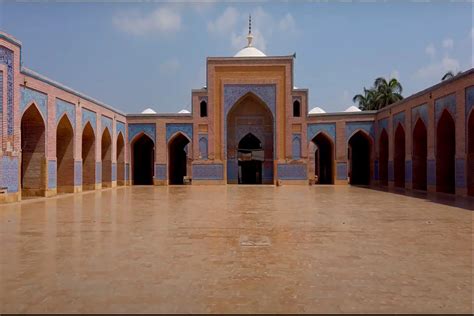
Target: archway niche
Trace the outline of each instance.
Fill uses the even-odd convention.
[[[132,153],[132,183],[135,185],[153,185],[154,165],[155,152],[154,149],[154,143],[152,139],[145,134],[140,134],[142,135],[136,137],[134,141],[131,143]]]
[[[96,171],[96,151],[95,134],[93,129],[90,123],[88,122],[83,129],[82,138],[82,180],[83,190],[91,190],[95,189],[95,185],[96,179],[95,175]]]
[[[386,186],[388,185],[388,172],[389,150],[389,139],[388,134],[385,129],[383,129],[380,135],[379,144],[379,181],[381,185]]]
[[[473,196],[474,196],[474,110],[472,110],[468,121],[468,151],[467,164],[468,178],[467,176],[468,184],[468,195]]]
[[[455,123],[450,113],[446,110],[444,110],[439,120],[436,131],[436,191],[446,193],[455,193]]]
[[[334,182],[333,172],[334,168],[334,158],[333,156],[334,148],[332,140],[324,133],[320,133],[314,137],[312,141],[316,145],[315,156],[315,175],[317,180],[316,183],[319,184],[333,184]]]
[[[371,141],[368,135],[361,131],[358,131],[350,138],[349,143],[349,150],[350,172],[350,184],[357,185],[370,185],[370,181],[371,149]]]
[[[103,133],[101,141],[101,150],[102,172],[102,187],[111,187],[112,181],[112,143],[111,136],[108,129],[106,128]]]
[[[169,184],[184,184],[184,179],[187,175],[187,147],[190,142],[188,138],[181,133],[177,133],[169,142],[168,149],[169,157],[168,161],[169,171]]]
[[[398,124],[395,132],[394,151],[394,183],[395,187],[405,188],[405,133],[404,129],[401,124]]]
[[[45,141],[45,124],[39,111],[35,105],[31,105],[24,113],[21,120],[21,193],[23,197],[28,196],[39,196],[44,195],[46,187],[46,176]]]
[[[251,133],[249,133],[241,139],[238,145],[238,184],[262,184],[262,172],[263,152],[262,143],[256,136]]]
[[[116,175],[117,185],[124,185],[125,183],[125,145],[124,138],[122,134],[123,133],[119,133],[117,137],[116,146]]]
[[[412,157],[412,185],[413,189],[418,190],[427,190],[427,131],[426,127],[424,123],[421,119],[418,119],[415,124],[413,131],[412,144],[413,148]]]
[[[56,146],[57,168],[57,193],[74,192],[74,131],[71,123],[66,114],[60,120],[57,126],[56,135]]]

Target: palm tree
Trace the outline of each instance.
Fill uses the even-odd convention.
[[[460,71],[455,75],[453,71],[449,71],[445,73],[441,80],[443,81],[446,80],[453,78],[458,75],[462,73]]]
[[[388,81],[384,77],[380,77],[375,80],[374,85],[375,90],[377,91],[375,103],[376,103],[376,109],[380,109],[385,107],[391,104],[399,101],[403,99],[402,93],[403,87],[397,79],[393,78]]]
[[[374,103],[376,96],[375,90],[373,89],[366,89],[364,86],[364,94],[358,94],[354,96],[352,100],[355,104],[357,102],[359,105],[359,109],[364,110],[373,110],[374,108]]]

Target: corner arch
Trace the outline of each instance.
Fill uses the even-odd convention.
[[[130,143],[131,151],[132,179],[132,184],[137,185],[152,185],[153,183],[154,170],[155,150],[155,144],[153,140],[147,133],[141,132],[134,137]]]
[[[350,184],[357,185],[370,185],[371,181],[372,155],[373,140],[365,130],[361,129],[358,129],[353,132],[347,143],[348,149],[349,171]]]

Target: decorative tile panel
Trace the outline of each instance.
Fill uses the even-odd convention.
[[[199,136],[199,150],[200,158],[204,160],[207,160],[208,158],[208,138],[207,134],[202,134],[200,135]]]
[[[167,165],[165,164],[155,164],[155,173],[154,178],[158,179],[159,180],[166,180],[167,178]]]
[[[393,130],[397,130],[396,129],[399,123],[401,124],[404,129],[405,127],[405,112],[403,111],[398,113],[397,113],[393,115],[393,119],[392,124],[393,122]]]
[[[96,184],[102,183],[102,163],[100,162],[96,162],[96,174],[95,172],[96,178]]]
[[[426,126],[428,126],[428,111],[427,104],[423,104],[412,108],[412,129],[413,129],[418,119],[421,118],[425,125]]]
[[[127,182],[129,179],[130,166],[127,162],[125,165],[125,173],[124,178]]]
[[[394,181],[394,166],[393,161],[388,161],[388,181]]]
[[[374,160],[374,169],[373,176],[374,180],[379,180],[379,162],[378,160]]]
[[[456,188],[465,188],[467,185],[465,169],[466,167],[465,160],[462,158],[460,158],[455,160],[455,184]]]
[[[166,137],[167,143],[173,135],[178,132],[180,132],[187,136],[191,141],[193,138],[193,124],[191,123],[167,123],[166,126]]]
[[[447,109],[451,115],[454,120],[456,119],[456,97],[454,93],[444,97],[436,99],[435,102],[435,119],[436,125],[444,110]]]
[[[284,180],[306,180],[307,178],[307,165],[305,164],[278,164],[277,166],[278,178]]]
[[[111,181],[116,181],[117,179],[117,165],[116,163],[112,163],[111,177]]]
[[[143,133],[149,137],[155,144],[156,142],[156,124],[152,123],[139,123],[135,124],[128,124],[128,129],[129,141],[132,141],[138,134]]]
[[[124,138],[125,141],[126,135],[126,127],[125,123],[118,121],[116,121],[116,130],[117,136],[119,133],[123,133],[122,134]]]
[[[75,186],[79,186],[82,185],[82,161],[74,161],[74,184]]]
[[[308,124],[307,127],[307,132],[308,142],[315,138],[320,132],[323,132],[332,138],[332,140],[335,144],[336,136],[336,124],[334,123],[314,123],[312,124]]]
[[[14,121],[14,56],[13,52],[5,47],[0,46],[0,64],[6,65],[7,73],[7,83],[6,81],[7,89],[7,105],[6,103],[7,111],[7,135],[13,135]],[[3,103],[0,110],[3,114]],[[3,94],[3,88],[2,91]]]
[[[6,187],[8,193],[14,193],[18,192],[19,188],[19,177],[18,179],[19,171],[19,157],[4,156],[1,157],[0,174],[0,183],[1,187]]]
[[[405,160],[405,182],[412,182],[412,162],[411,160],[407,160],[406,162]]]
[[[112,122],[112,118],[110,118],[106,116],[102,115],[101,118],[101,124],[102,132],[104,132],[105,128],[108,128],[109,132],[111,136],[113,135]]]
[[[46,125],[47,125],[47,110],[48,98],[47,94],[25,87],[21,87],[21,94],[20,111],[22,115],[23,113],[30,104],[35,103],[39,110],[42,115]]]
[[[57,165],[55,160],[48,160],[48,189],[53,189],[57,187]]]
[[[374,129],[373,122],[347,122],[345,127],[346,137],[346,143],[352,135],[358,130],[362,130],[369,134],[372,138],[373,140],[374,138]]]
[[[301,135],[299,134],[293,134],[292,145],[292,157],[294,160],[298,160],[301,159]]]
[[[242,97],[248,93],[252,93],[259,97],[270,109],[274,118],[276,111],[276,85],[272,84],[224,84],[224,117],[226,118],[229,111],[234,104]]]
[[[436,161],[434,160],[427,160],[427,184],[430,185],[436,185]]]
[[[377,135],[379,136],[384,128],[388,135],[388,118],[385,118],[380,120],[376,123],[378,124]]]
[[[63,115],[66,114],[74,130],[75,128],[76,122],[75,105],[57,98],[56,101],[56,124],[58,124]]]
[[[198,180],[222,180],[223,178],[223,165],[221,164],[194,164],[193,163],[192,168],[193,179]]]
[[[86,122],[90,122],[91,125],[95,133],[96,133],[97,125],[97,115],[96,113],[85,108],[82,108],[82,129],[88,123]]]
[[[337,162],[336,171],[337,169],[337,180],[347,180],[347,163],[345,162]]]

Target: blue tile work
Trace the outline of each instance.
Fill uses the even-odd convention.
[[[97,184],[102,182],[102,166],[101,162],[96,162],[96,174],[95,172],[96,178],[96,182]]]
[[[48,160],[48,189],[53,189],[57,187],[57,165],[55,160]]]
[[[385,118],[380,120],[377,123],[378,127],[377,131],[377,135],[380,136],[381,133],[384,128],[388,135],[388,118]]]
[[[292,157],[294,160],[298,160],[301,159],[301,135],[299,134],[293,134],[292,145]]]
[[[411,124],[413,129],[418,119],[421,118],[425,125],[426,126],[428,126],[428,111],[427,104],[423,104],[412,108],[412,120]]]
[[[275,118],[276,108],[276,84],[224,84],[224,107],[225,119],[229,111],[234,104],[242,97],[248,93],[252,93],[259,97],[269,108]]]
[[[155,144],[156,142],[156,124],[152,123],[140,123],[136,124],[128,124],[128,129],[129,141],[131,141],[139,134],[143,133],[149,137]]]
[[[204,160],[207,160],[208,158],[208,138],[207,134],[200,134],[199,137],[199,148],[200,158]]]
[[[96,113],[85,108],[82,108],[82,129],[88,123],[86,122],[90,122],[91,125],[95,133],[96,133],[97,125],[97,115]]]
[[[124,138],[125,141],[126,135],[126,127],[125,123],[118,121],[116,121],[116,131],[117,135],[121,132]]]
[[[191,123],[167,123],[166,126],[166,137],[167,143],[173,135],[178,132],[180,132],[187,136],[191,141],[193,138],[193,124]]]
[[[76,123],[75,106],[74,104],[67,102],[57,98],[56,101],[56,124],[57,124],[63,115],[66,114],[74,130]]]
[[[125,165],[125,173],[124,178],[127,182],[129,179],[129,174],[130,166],[127,162]]]
[[[455,179],[456,183],[455,184],[456,188],[465,188],[467,185],[465,169],[466,167],[465,160],[462,158],[460,158],[455,160]]]
[[[18,192],[19,188],[19,181],[18,177],[19,171],[19,157],[5,156],[1,157],[0,176],[0,187],[6,187],[8,193],[14,193]]]
[[[337,180],[347,180],[347,163],[345,162],[338,162],[336,167],[337,171]]]
[[[74,161],[74,184],[75,186],[79,186],[82,185],[82,161]]]
[[[389,161],[388,164],[388,181],[394,181],[394,168],[393,161]]]
[[[310,141],[315,137],[321,132],[323,132],[333,139],[332,140],[335,144],[336,136],[336,124],[334,123],[314,123],[312,124],[308,124],[307,127],[307,132],[308,142]]]
[[[436,161],[434,160],[427,160],[427,184],[430,185],[436,185]]]
[[[405,182],[412,182],[412,162],[411,160],[407,160],[406,162],[405,160]]]
[[[438,121],[442,114],[445,109],[447,109],[451,115],[454,121],[456,118],[456,97],[454,93],[444,97],[436,99],[434,104],[435,108],[435,117],[436,127],[438,122]]]
[[[106,129],[104,128],[108,128],[109,132],[111,136],[113,135],[112,122],[112,118],[110,118],[106,116],[102,115],[101,118],[101,124],[102,132]]]
[[[379,162],[378,160],[374,160],[374,171],[373,176],[374,180],[379,180]]]
[[[223,165],[221,164],[194,164],[193,163],[192,168],[193,179],[198,180],[222,180],[223,178]]]
[[[305,164],[278,164],[277,167],[278,178],[282,180],[306,180],[307,178],[307,165]]]
[[[111,181],[116,181],[117,179],[117,165],[116,163],[112,163]]]
[[[13,52],[5,47],[0,47],[0,64],[6,65],[7,73],[7,105],[6,103],[7,109],[7,135],[13,135],[14,123],[14,56]],[[0,110],[3,114],[3,103]],[[3,94],[3,88],[2,91]]]
[[[155,164],[155,173],[154,178],[158,179],[159,180],[166,180],[167,178],[167,165],[165,164]]]
[[[227,162],[227,179],[233,181],[237,181],[238,179],[238,161],[235,159],[228,159]]]
[[[472,86],[465,89],[465,105],[466,109],[465,113],[466,117],[466,122],[469,118],[469,115],[471,111],[471,110],[474,106],[474,86]]]
[[[403,111],[398,113],[397,113],[393,115],[393,122],[392,120],[393,126],[393,130],[395,131],[399,123],[401,124],[404,129],[405,127],[405,111]]]
[[[347,142],[352,135],[358,130],[362,130],[369,134],[372,138],[373,140],[374,138],[374,129],[373,122],[347,122],[345,127],[345,131],[346,141]]]
[[[44,122],[45,120],[45,125],[47,125],[47,110],[48,98],[47,94],[42,93],[38,91],[25,87],[21,87],[21,92],[20,113],[22,114],[30,104],[35,103],[43,117]]]
[[[274,166],[273,161],[264,161],[263,164],[262,179],[264,182],[265,183],[273,182],[273,170]]]

